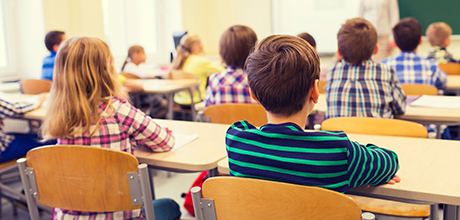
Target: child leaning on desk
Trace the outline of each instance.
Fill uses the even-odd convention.
[[[174,144],[174,138],[169,130],[158,125],[148,116],[134,107],[124,98],[128,97],[121,88],[121,84],[117,80],[117,74],[113,63],[114,59],[107,44],[100,39],[85,37],[76,37],[63,42],[57,54],[54,79],[50,94],[49,106],[47,114],[43,123],[43,135],[45,139],[57,138],[58,144],[77,145],[90,145],[96,147],[108,148],[133,153],[133,147],[146,147],[156,152],[170,151]],[[144,219],[141,209],[123,212],[103,213],[74,211],[54,208],[52,216],[53,219],[77,219],[81,217],[92,219],[106,219],[106,217],[122,217],[116,219]],[[179,205],[170,199],[153,200],[156,219],[172,220],[180,217]]]
[[[397,155],[393,152],[371,144],[363,145],[349,140],[346,134],[342,132],[318,131],[303,131],[307,117],[312,110],[319,97],[318,87],[319,77],[319,57],[311,46],[305,41],[298,37],[285,35],[273,35],[263,39],[249,56],[246,63],[249,85],[254,99],[258,100],[267,112],[268,124],[264,125],[259,129],[245,121],[235,122],[228,130],[226,136],[226,142],[229,161],[230,174],[234,176],[266,179],[304,185],[317,186],[341,192],[353,187],[399,182],[400,178],[395,175],[399,167]]]

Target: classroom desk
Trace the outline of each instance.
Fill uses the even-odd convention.
[[[384,136],[353,134],[348,134],[349,138],[362,144],[371,143],[394,151],[398,154],[400,165],[400,169],[398,173],[402,180],[400,183],[393,185],[385,185],[367,188],[361,187],[348,190],[347,193],[372,197],[402,201],[412,201],[427,202],[447,204],[447,211],[458,208],[455,206],[460,206],[460,161],[457,156],[460,155],[460,142],[434,139],[411,138]],[[228,158],[218,162],[218,171],[224,174],[228,174]],[[443,219],[457,219],[445,213],[447,218]]]
[[[399,115],[395,115],[395,118],[399,119],[412,121],[424,124],[447,124],[445,125],[458,124],[460,121],[460,109],[445,109],[437,108],[417,107],[413,107],[407,104],[405,114]],[[326,95],[321,94],[319,98],[318,102],[311,114],[325,114],[327,109]]]
[[[184,90],[188,90],[193,100],[193,95],[192,88],[199,85],[200,83],[198,80],[192,79],[168,80],[164,79],[138,79],[132,81],[142,85],[144,89],[144,91],[136,94],[137,99],[140,94],[163,94],[167,96],[168,104],[168,111],[167,118],[172,120],[173,116],[173,107],[174,103],[173,98],[175,93]],[[192,119],[195,119],[195,107],[193,102],[191,108]]]

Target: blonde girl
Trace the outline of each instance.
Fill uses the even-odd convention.
[[[45,139],[57,138],[58,144],[92,145],[90,146],[121,150],[133,154],[133,147],[146,147],[156,151],[169,151],[174,143],[174,138],[168,130],[159,126],[149,117],[139,110],[130,105],[125,99],[126,95],[121,88],[121,84],[117,81],[117,77],[113,62],[113,57],[107,44],[100,39],[85,37],[76,37],[65,41],[61,46],[57,54],[54,79],[50,94],[49,108],[43,124],[43,135]],[[141,209],[116,213],[103,213],[72,211],[54,208],[52,219],[77,219],[81,217],[92,219],[105,219],[111,216],[124,216],[130,219],[143,219]],[[156,209],[155,215],[159,211],[160,219],[177,219],[180,215],[179,206],[171,199],[154,200],[154,207],[159,205],[164,208]],[[162,218],[161,215],[167,215]]]
[[[130,47],[128,51],[128,55],[121,69],[121,72],[124,72],[133,74],[141,78],[147,78],[149,74],[143,70],[139,69],[138,65],[146,61],[146,56],[145,51],[143,47],[138,45],[134,45]]]
[[[225,68],[212,64],[209,60],[199,55],[203,53],[203,47],[200,38],[196,35],[184,35],[176,49],[177,55],[172,64],[172,77],[174,80],[174,72],[179,70],[186,74],[190,74],[199,80],[200,82],[199,88],[200,92],[195,91],[193,101],[198,102],[204,98],[206,88],[207,78],[210,74],[222,71]],[[190,96],[188,92],[179,92],[175,94],[174,101],[179,104],[183,107],[187,108],[192,102]],[[199,95],[201,92],[201,96]]]

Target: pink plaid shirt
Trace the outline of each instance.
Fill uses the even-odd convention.
[[[125,100],[118,98],[111,98],[110,100],[113,107],[113,111],[109,108],[105,111],[107,104],[102,103],[99,112],[102,116],[99,129],[89,138],[90,132],[75,135],[72,139],[64,138],[58,139],[58,144],[81,145],[87,145],[124,151],[133,154],[133,147],[144,147],[149,148],[153,151],[158,152],[170,151],[176,141],[169,131],[156,124],[149,116],[134,107]],[[143,219],[144,217],[140,209],[129,211],[124,211],[104,213],[73,211],[54,208],[52,219],[70,219],[75,220],[86,219],[90,220],[95,219]],[[95,123],[93,124],[90,130],[93,131]]]
[[[228,67],[227,69],[221,72],[213,74],[209,77],[209,84],[206,91],[205,98],[205,106],[215,105],[222,104],[230,103],[249,104],[259,104],[250,96],[248,83],[247,78],[247,74],[244,70],[240,68]]]

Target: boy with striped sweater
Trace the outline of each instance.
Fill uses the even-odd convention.
[[[246,63],[249,85],[253,98],[259,101],[266,111],[269,123],[259,129],[245,121],[236,122],[227,130],[226,141],[231,175],[236,176],[266,179],[297,184],[322,187],[344,193],[349,188],[371,184],[376,185],[387,183],[393,184],[400,181],[399,177],[395,175],[399,167],[397,155],[392,151],[377,147],[371,144],[363,145],[350,141],[345,133],[325,131],[306,132],[303,130],[308,115],[312,110],[319,97],[318,87],[319,69],[319,57],[311,46],[305,41],[298,37],[283,35],[273,35],[264,39],[256,46],[255,50],[248,58]]]

